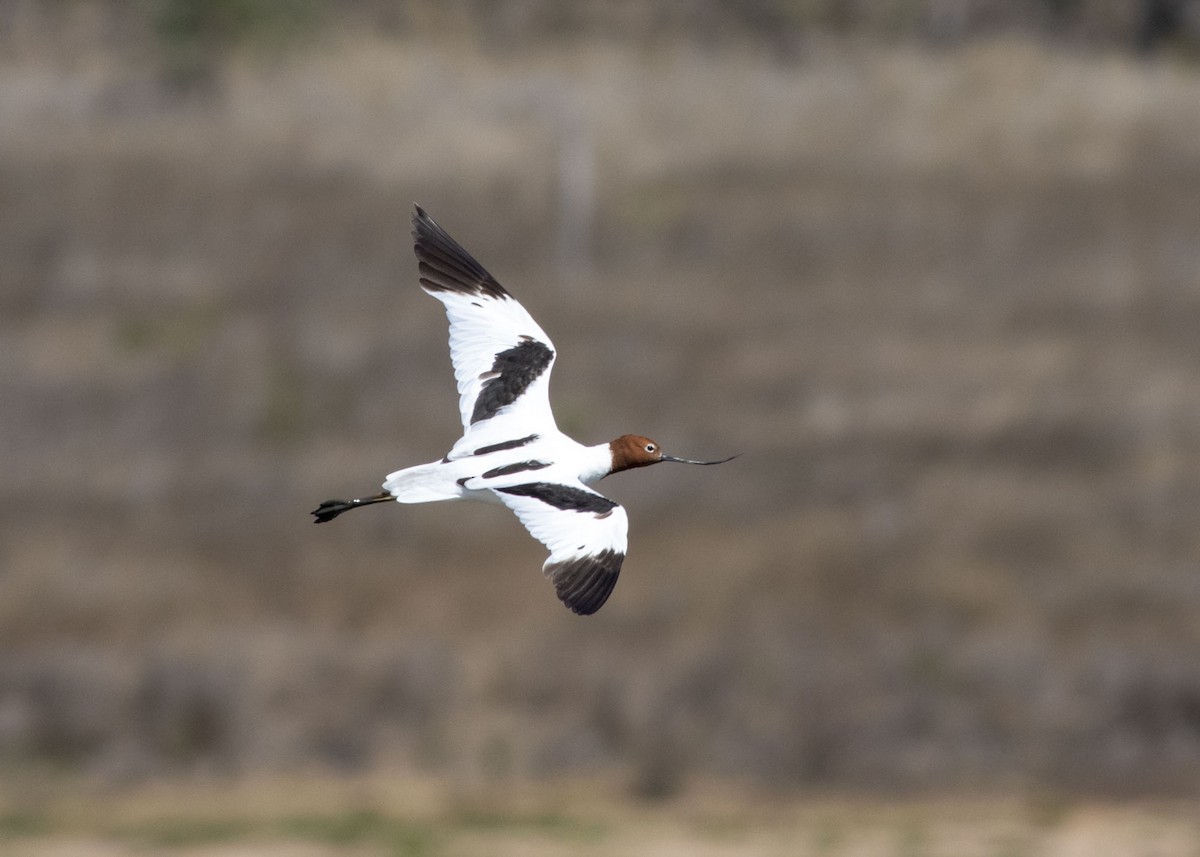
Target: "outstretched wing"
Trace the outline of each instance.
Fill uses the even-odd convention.
[[[450,351],[460,398],[459,407],[465,434],[473,428],[500,416],[515,415],[525,425],[550,429],[555,425],[549,402],[549,378],[556,354],[550,339],[526,310],[459,244],[417,205],[412,219],[414,248],[419,264],[421,288],[444,304],[448,316]]]
[[[628,520],[624,507],[586,487],[582,482],[572,480],[568,482],[530,482],[491,489],[502,502],[514,512],[530,534],[551,551],[542,571],[552,582],[561,601],[575,613],[585,615],[595,613],[604,604],[615,586],[626,553]]]

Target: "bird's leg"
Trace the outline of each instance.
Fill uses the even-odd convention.
[[[376,495],[366,498],[347,500],[333,499],[322,502],[312,513],[315,517],[315,524],[331,520],[343,512],[363,506],[395,499],[389,492],[382,492]]]

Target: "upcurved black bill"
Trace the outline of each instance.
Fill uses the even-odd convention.
[[[736,454],[723,459],[711,461],[703,461],[693,460],[662,454],[660,460],[665,461],[697,465],[712,465],[724,463],[738,457],[741,454]]]

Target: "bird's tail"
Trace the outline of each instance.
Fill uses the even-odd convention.
[[[400,503],[423,503],[462,499],[466,490],[455,479],[457,474],[454,462],[438,461],[411,467],[389,474],[383,484],[384,491]]]
[[[462,485],[455,479],[456,473],[451,462],[438,461],[408,468],[389,474],[383,486],[384,491],[374,496],[349,500],[333,499],[322,502],[312,513],[316,523],[326,522],[349,510],[376,503],[394,500],[403,503],[421,503],[461,499],[466,492]]]

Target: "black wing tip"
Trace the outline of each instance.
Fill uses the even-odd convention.
[[[412,233],[414,240],[419,239],[421,235],[430,233],[443,231],[420,204],[414,203],[413,208],[413,214],[411,219],[412,229]]]
[[[545,572],[555,586],[558,597],[570,610],[578,615],[592,615],[605,604],[616,584],[625,554],[609,549],[595,555],[582,556],[546,566]]]
[[[423,244],[431,242],[436,243],[440,236],[447,236],[445,232],[428,214],[423,207],[415,203],[411,223],[412,227],[411,234],[414,241],[414,247],[418,249],[422,248]]]
[[[509,294],[475,258],[429,216],[423,207],[414,203],[411,234],[421,274],[420,283],[427,291],[448,291],[494,298],[509,298]]]

